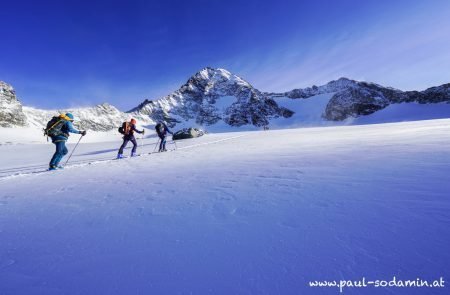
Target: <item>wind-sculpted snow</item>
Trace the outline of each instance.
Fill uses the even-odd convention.
[[[0,294],[43,294],[48,295],[115,294],[340,294],[338,287],[310,288],[308,282],[318,280],[391,280],[393,276],[405,280],[445,278],[445,288],[345,288],[342,294],[447,294],[450,259],[450,184],[450,119],[403,123],[212,134],[179,142],[177,151],[121,160],[99,161],[114,158],[121,143],[120,137],[114,142],[80,143],[67,169],[0,179]],[[29,145],[0,145],[0,162],[3,167],[20,173],[24,166],[46,166],[54,148],[53,144]],[[138,152],[152,152],[157,140],[153,137],[145,139]],[[92,164],[77,164],[85,160],[92,160]]]

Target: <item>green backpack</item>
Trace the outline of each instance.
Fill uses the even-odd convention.
[[[62,129],[62,128],[67,121],[65,115],[62,115],[58,116],[54,116],[47,124],[45,129],[44,130],[44,136],[53,137],[63,134]]]

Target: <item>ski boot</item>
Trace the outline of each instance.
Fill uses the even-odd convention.
[[[116,159],[123,159],[123,154],[118,154]]]
[[[64,166],[58,165],[51,165],[48,170],[51,171],[57,170],[61,170],[64,169]]]

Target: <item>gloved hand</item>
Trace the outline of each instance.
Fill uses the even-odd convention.
[[[82,131],[79,133],[83,136],[85,136],[87,133],[87,131]]]
[[[143,129],[142,132],[142,134],[145,134],[145,129]]]

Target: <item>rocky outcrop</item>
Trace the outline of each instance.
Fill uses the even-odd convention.
[[[384,108],[390,104],[390,102],[385,96],[381,96],[374,92],[359,88],[349,88],[338,92],[332,96],[326,107],[324,114],[324,119],[338,121],[343,120],[349,117],[357,117],[363,115],[368,115]]]
[[[434,87],[429,88],[424,91],[420,92],[414,91],[409,91],[405,93],[408,95],[410,101],[414,101],[422,104],[433,103],[450,102],[450,83],[448,83],[440,86]]]
[[[27,122],[26,117],[23,112],[22,106],[17,98],[14,90],[12,86],[4,82],[0,81],[0,126],[3,127],[26,126]]]
[[[446,102],[450,102],[450,84],[446,84],[438,87],[433,87],[421,92],[415,91],[403,91],[391,88],[387,88],[376,84],[361,82],[357,82],[354,86],[336,92],[328,103],[324,113],[324,118],[328,120],[339,121],[351,117],[357,117],[370,114],[382,109],[392,104],[401,103],[409,103],[414,102],[422,104],[426,104]]]

